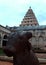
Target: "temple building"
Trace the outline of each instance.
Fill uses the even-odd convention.
[[[1,47],[7,44],[5,43],[7,40],[7,38],[11,32],[10,30],[5,27],[1,25],[0,26],[0,48],[3,48]]]
[[[26,13],[20,25],[21,26],[38,26],[39,25],[34,13],[32,9],[31,10],[31,6]]]
[[[46,49],[46,25],[39,25],[39,24],[33,11],[31,8],[29,8],[24,17],[21,23],[19,28],[17,29],[19,30],[23,31],[21,30],[26,31],[32,32],[33,35],[31,39],[30,38],[30,42],[31,42],[33,47],[41,48],[42,49]]]

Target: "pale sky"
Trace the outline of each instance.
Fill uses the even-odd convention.
[[[12,26],[19,26],[21,22],[29,8],[31,5],[31,7],[33,11],[34,12],[39,24],[42,25],[46,25],[46,0],[0,0],[0,25],[7,26],[5,25]]]

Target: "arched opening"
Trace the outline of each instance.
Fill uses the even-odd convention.
[[[6,35],[4,35],[2,43],[2,46],[6,46],[6,42],[8,41],[8,36]]]
[[[41,34],[39,37],[39,47],[42,48],[43,48],[44,44],[43,43],[43,36]]]
[[[1,39],[1,33],[0,35],[0,41]]]
[[[2,37],[0,33],[0,35],[0,48],[1,46]]]

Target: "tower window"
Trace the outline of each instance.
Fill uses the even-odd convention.
[[[32,24],[31,25],[32,27]]]
[[[31,20],[30,22],[32,22]]]

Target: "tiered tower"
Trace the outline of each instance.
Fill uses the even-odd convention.
[[[21,26],[34,26],[39,25],[34,13],[32,9],[30,8],[32,7],[30,7],[24,17],[20,25]]]

